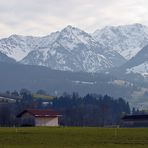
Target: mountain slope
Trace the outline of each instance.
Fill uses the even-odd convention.
[[[28,53],[38,47],[38,45],[40,42],[40,38],[28,36],[13,35],[8,38],[5,38],[0,40],[0,52],[1,52],[14,59],[18,61],[25,57]]]
[[[96,73],[72,72],[67,72],[63,71],[53,70],[49,68],[40,66],[32,66],[15,63],[14,64],[6,63],[1,63],[0,61],[0,84],[2,84],[0,87],[0,92],[3,92],[7,90],[12,90],[10,91],[19,90],[23,88],[24,88],[28,89],[32,91],[36,91],[40,89],[42,89],[46,91],[52,95],[59,95],[63,94],[63,92],[71,93],[73,92],[77,92],[81,95],[85,95],[89,93],[95,93],[104,95],[107,94],[116,98],[121,97],[122,97],[128,100],[132,105],[136,105],[143,101],[143,102],[147,102],[147,97],[146,95],[148,91],[148,89],[144,88],[145,92],[144,93],[143,89],[136,84],[130,82],[123,79],[118,78],[109,74],[100,73]],[[139,98],[139,95],[137,98],[136,94],[141,94],[142,94]],[[146,98],[146,100],[143,100],[143,98]],[[134,75],[131,76],[134,77]]]
[[[98,92],[98,88],[103,94],[106,94],[107,90],[102,87],[101,83],[107,83],[103,85],[108,85],[108,81],[112,80],[113,78],[107,75],[103,74],[92,74],[80,72],[69,72],[54,70],[51,69],[46,67],[38,66],[25,65],[16,63],[15,64],[1,63],[0,61],[0,70],[1,68],[0,77],[0,84],[4,84],[2,85],[1,86],[0,91],[13,90],[19,90],[22,88],[33,90],[43,89],[53,94],[56,92],[56,93],[71,92],[78,92],[81,94],[85,94],[91,92]],[[110,92],[110,88],[108,92],[109,93]]]
[[[126,25],[114,27],[112,26],[108,26],[100,30],[95,31],[92,35],[98,42],[102,44],[105,48],[116,51],[128,60],[135,56],[142,48],[148,44],[148,27],[140,24],[135,24],[131,25]]]
[[[15,60],[11,58],[0,52],[0,62],[11,63],[15,63]]]
[[[136,54],[136,56],[135,56],[124,65],[124,66],[127,70],[129,72],[133,72],[135,73],[146,74],[147,76],[148,72],[148,45],[144,47],[141,51]]]
[[[61,32],[57,32],[52,34],[46,38],[47,39],[42,42],[44,42],[43,46],[31,52],[22,60],[21,59],[21,63],[25,64],[34,65],[40,65],[49,67],[53,69],[61,70],[68,71],[66,70],[73,71],[97,72],[108,69],[112,67],[122,65],[125,61],[125,59],[115,51],[109,51],[104,48],[91,37],[90,35],[83,31],[77,28],[70,26],[65,27]],[[50,39],[47,38],[53,38],[52,42],[46,42]]]

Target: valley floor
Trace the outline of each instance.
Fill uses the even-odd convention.
[[[36,127],[32,128],[0,128],[0,148],[54,148],[147,148],[148,146],[148,129],[141,128],[129,129],[124,128],[126,129],[118,128],[120,129],[112,128],[94,128],[66,127],[58,127],[54,128],[44,127]]]

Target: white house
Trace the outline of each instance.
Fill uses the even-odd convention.
[[[23,126],[59,126],[58,119],[59,121],[59,117],[62,116],[57,112],[53,110],[49,110],[49,109],[47,110],[43,109],[45,110],[33,109],[27,109],[29,110],[25,110],[20,113],[17,117],[20,118],[20,125]]]

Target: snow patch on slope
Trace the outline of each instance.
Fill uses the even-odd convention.
[[[145,62],[137,66],[127,69],[127,73],[133,72],[134,73],[138,73],[144,76],[148,76],[148,62]]]

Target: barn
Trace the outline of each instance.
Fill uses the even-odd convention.
[[[123,117],[122,116],[121,122],[121,126],[124,127],[148,127],[148,114],[143,114],[141,115],[127,115]]]
[[[21,113],[17,115],[17,118],[19,118],[20,124],[20,126],[59,126],[59,118],[61,115],[59,113],[55,111],[50,109],[51,110],[47,109],[49,110],[41,109],[28,109],[21,112]]]

